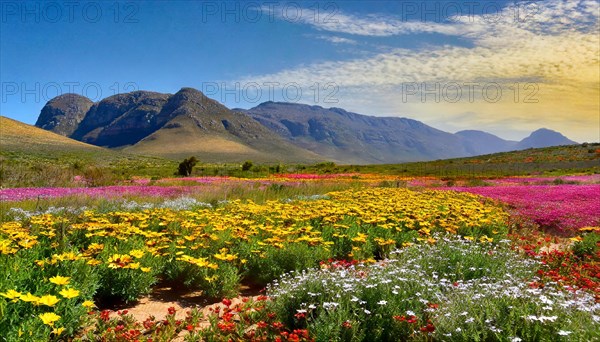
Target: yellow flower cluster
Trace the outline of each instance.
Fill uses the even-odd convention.
[[[0,225],[0,254],[13,255],[20,250],[32,248],[42,240],[57,243],[57,226],[68,226],[63,234],[84,236],[91,242],[85,246],[78,246],[79,252],[56,253],[46,260],[38,260],[38,266],[65,261],[84,260],[91,265],[105,264],[111,268],[139,269],[144,272],[151,271],[139,261],[146,255],[174,258],[206,269],[217,269],[219,263],[245,263],[235,246],[245,245],[255,255],[263,255],[268,248],[284,249],[293,244],[329,247],[339,239],[348,238],[357,250],[370,239],[369,226],[390,233],[373,240],[374,244],[386,249],[403,246],[404,241],[395,241],[396,234],[405,231],[416,231],[424,242],[434,243],[432,231],[455,233],[460,229],[501,224],[507,217],[507,213],[494,204],[484,201],[477,195],[447,191],[431,191],[419,192],[401,188],[369,188],[329,193],[325,199],[286,202],[272,201],[262,204],[236,200],[216,209],[202,209],[195,211],[176,211],[169,209],[155,209],[136,212],[121,212],[99,213],[87,211],[71,222],[62,217],[47,214],[33,217],[29,226],[24,226],[19,222],[5,222]],[[146,247],[113,254],[107,259],[99,258],[109,239],[128,240],[132,237],[142,238]],[[360,229],[349,233],[351,225]],[[492,241],[493,237],[486,237],[482,241]]]
[[[1,296],[13,302],[23,301],[31,303],[36,306],[42,305],[52,307],[56,305],[60,300],[56,295],[48,295],[38,296],[34,295],[29,292],[23,293],[13,289],[11,289],[3,293],[0,293]],[[70,277],[56,276],[48,279],[50,283],[63,287],[58,293],[63,297],[67,299],[77,298],[81,291],[68,287],[64,287],[70,283]]]

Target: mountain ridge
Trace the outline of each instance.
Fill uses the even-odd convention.
[[[230,109],[193,88],[184,87],[174,94],[142,91],[113,95],[95,103],[84,97],[73,94],[66,94],[50,100],[41,111],[35,126],[94,145],[120,149],[132,152],[175,158],[192,155],[212,161],[241,161],[245,159],[260,161],[288,161],[309,162],[327,160],[342,163],[362,164],[377,163],[395,163],[464,157],[533,147],[575,143],[557,132],[542,128],[520,142],[505,140],[487,132],[472,130],[459,131],[454,134],[440,130],[413,119],[400,117],[378,117],[351,112],[339,107],[326,108],[316,105],[268,101],[249,109]]]
[[[515,149],[529,148],[516,141],[505,140],[487,132],[472,130],[459,131],[454,134],[439,130],[414,119],[395,117],[378,117],[350,112],[337,107],[325,108],[320,106],[269,101],[244,111],[263,124],[289,141],[309,150],[328,157],[341,155],[350,160],[366,163],[394,163],[410,161],[443,159],[457,157],[464,157],[509,151]],[[576,144],[559,133],[546,129],[540,129],[550,137],[544,139],[551,145]],[[388,144],[374,144],[358,155],[343,147],[348,145],[363,146],[377,136]],[[345,142],[340,143],[340,132],[344,133],[347,138]],[[404,151],[403,155],[397,154]]]

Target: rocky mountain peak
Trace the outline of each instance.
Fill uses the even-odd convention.
[[[91,100],[86,97],[72,93],[67,93],[58,96],[50,100],[42,109],[35,126],[51,131],[64,136],[70,136],[77,128],[93,104]]]

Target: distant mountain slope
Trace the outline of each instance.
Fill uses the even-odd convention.
[[[464,156],[468,154],[460,137],[433,128],[415,120],[392,117],[374,117],[348,112],[339,108],[326,108],[301,104],[266,102],[245,112],[270,129],[294,144],[329,158],[340,159],[348,163],[394,163],[407,161],[424,160]]]
[[[35,125],[46,130],[52,131],[60,135],[69,136],[76,130],[88,111],[94,103],[86,97],[76,94],[68,93],[56,97],[52,99],[43,107]]]
[[[509,151],[516,149],[518,141],[510,141],[502,139],[492,134],[486,132],[475,130],[465,130],[454,133],[463,139],[465,148],[470,155],[481,155]]]
[[[348,112],[339,108],[325,108],[293,103],[266,102],[247,110],[242,110],[267,127],[295,145],[325,156],[343,160],[347,163],[397,163],[413,161],[443,159],[472,156],[517,150],[533,147],[541,147],[576,144],[559,133],[545,129],[540,129],[521,142],[505,140],[486,132],[474,130],[466,130],[452,134],[438,130],[418,121],[405,118],[391,117],[377,117]]]
[[[59,150],[63,151],[92,152],[105,151],[105,149],[62,136],[58,134],[5,117],[0,116],[0,146],[3,152],[12,151],[36,151],[41,152]]]
[[[549,129],[543,128],[532,132],[530,136],[525,138],[517,144],[515,149],[519,150],[531,148],[535,148],[555,146],[562,145],[573,145],[578,143],[569,139],[560,133]]]
[[[313,162],[325,160],[325,158],[291,144],[269,130],[245,114],[231,111],[221,104],[205,96],[200,91],[190,88],[183,88],[175,94],[167,94],[145,91],[139,91],[111,96],[91,105],[85,115],[71,134],[66,134],[48,121],[52,118],[47,115],[38,119],[37,125],[87,143],[106,147],[124,149],[133,153],[140,153],[173,158],[194,155],[205,161],[218,162],[236,162],[248,159],[259,161]],[[58,99],[53,99],[44,108],[53,108]]]

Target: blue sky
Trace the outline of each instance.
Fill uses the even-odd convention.
[[[483,129],[505,138],[520,139],[541,126],[557,130],[578,141],[600,141],[600,107],[598,103],[598,0],[496,1],[410,1],[259,1],[255,2],[215,1],[170,1],[121,2],[83,1],[66,2],[2,1],[0,41],[1,114],[33,124],[45,102],[59,93],[74,91],[96,101],[116,93],[139,89],[173,93],[186,86],[197,88],[231,108],[248,108],[268,100],[285,100],[342,108],[369,115],[410,117],[444,130]]]

